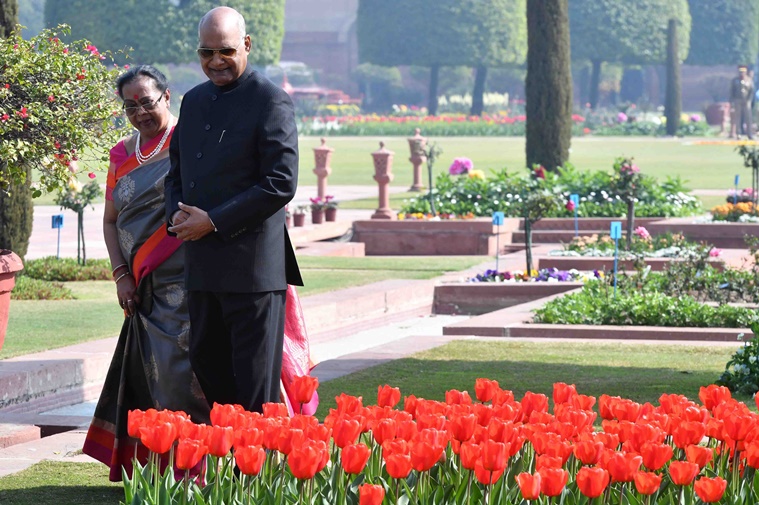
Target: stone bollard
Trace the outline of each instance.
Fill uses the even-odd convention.
[[[395,214],[390,207],[389,198],[389,183],[393,180],[394,176],[392,172],[392,163],[394,152],[385,149],[385,143],[380,141],[380,149],[372,153],[375,172],[374,178],[377,182],[379,187],[379,207],[371,217],[371,219],[395,219]]]
[[[20,258],[14,253],[9,250],[0,249],[0,350],[3,345],[7,327],[10,301],[10,295],[15,285],[15,279],[16,273],[23,269],[23,264]]]
[[[416,127],[414,136],[407,139],[408,141],[411,155],[409,159],[413,166],[413,184],[408,190],[414,192],[419,192],[423,190],[424,186],[422,183],[422,166],[427,160],[425,153],[426,143],[427,139],[421,135],[421,130]]]
[[[327,193],[327,177],[330,175],[331,171],[330,163],[332,154],[334,150],[333,148],[326,146],[326,139],[322,137],[320,146],[312,149],[314,150],[315,162],[316,167],[313,170],[317,177],[317,196],[322,199],[324,199]]]

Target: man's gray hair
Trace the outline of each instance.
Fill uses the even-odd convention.
[[[217,7],[207,12],[200,20],[198,26],[198,35],[200,38],[200,32],[202,27],[211,15],[218,9],[230,10],[234,13],[241,38],[244,38],[246,34],[246,29],[244,17],[237,11],[229,7]]]

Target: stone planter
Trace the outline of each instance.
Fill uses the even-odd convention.
[[[0,349],[2,349],[6,332],[9,314],[10,294],[15,285],[15,274],[24,268],[21,260],[16,254],[9,250],[0,250]]]
[[[336,221],[337,209],[338,208],[327,208],[325,211],[325,221],[329,222],[333,222]]]
[[[312,210],[311,213],[312,223],[315,224],[319,224],[323,223],[324,219],[325,213],[323,209],[319,209],[315,210]]]
[[[293,214],[293,226],[296,227],[302,227],[305,225],[306,215],[305,213],[302,213],[298,214]]]
[[[724,127],[724,125],[729,124],[730,114],[730,102],[715,102],[708,106],[705,112],[705,118],[708,125]]]

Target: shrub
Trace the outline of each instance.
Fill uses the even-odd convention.
[[[84,266],[77,263],[76,259],[70,258],[58,258],[51,256],[39,259],[29,260],[25,263],[22,276],[40,280],[61,282],[78,281],[101,280],[112,280],[109,260],[103,259],[99,259],[91,260]]]
[[[11,293],[11,299],[18,300],[66,300],[74,298],[72,292],[61,283],[32,278],[25,275],[19,275],[16,279],[16,283],[15,287]]]

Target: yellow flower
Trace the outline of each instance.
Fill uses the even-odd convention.
[[[470,178],[483,180],[485,179],[485,175],[484,171],[475,169],[469,172],[469,176]]]

